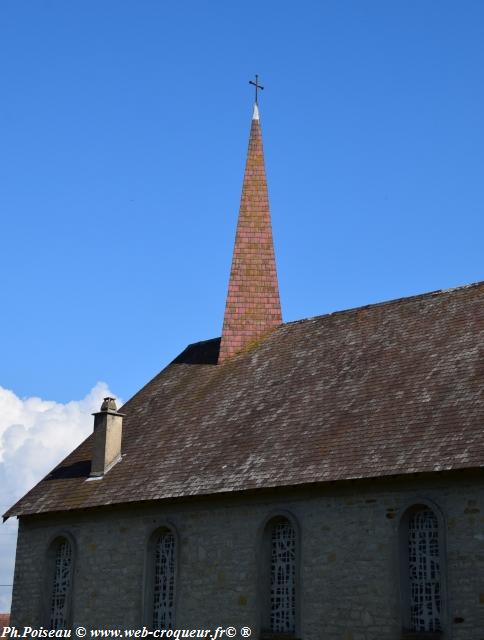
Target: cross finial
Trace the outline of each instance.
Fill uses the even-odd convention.
[[[259,89],[263,90],[265,88],[259,84],[258,81],[258,76],[259,75],[255,74],[255,82],[253,81],[249,81],[249,85],[250,84],[254,85],[255,89],[255,104],[258,105],[258,91]]]

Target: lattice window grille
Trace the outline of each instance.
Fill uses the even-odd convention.
[[[50,629],[63,629],[67,628],[67,604],[71,583],[72,555],[72,548],[70,542],[64,539],[57,547],[55,555],[55,570],[51,603],[50,624]]]
[[[271,580],[270,605],[271,632],[295,632],[296,590],[295,580],[296,572],[296,539],[294,527],[288,522],[277,523],[272,527],[271,542]]]
[[[155,547],[155,565],[154,588],[153,617],[153,625],[155,629],[174,629],[174,595],[175,573],[175,536],[171,533],[164,533],[157,539]]]
[[[416,511],[409,519],[409,563],[410,613],[411,631],[424,632],[441,631],[441,594],[438,521],[434,513],[429,509]]]

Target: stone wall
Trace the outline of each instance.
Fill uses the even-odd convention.
[[[73,592],[73,624],[92,628],[134,628],[143,626],[143,598],[147,541],[156,527],[169,524],[178,535],[177,628],[213,628],[226,625],[252,627],[257,638],[261,614],[258,594],[261,536],[264,523],[270,515],[286,511],[293,515],[299,525],[300,549],[299,637],[308,640],[396,640],[401,638],[398,525],[401,515],[409,505],[428,500],[437,505],[442,513],[447,554],[445,570],[448,594],[445,638],[456,640],[484,640],[484,478],[478,474],[458,472],[410,479],[348,482],[304,489],[256,493],[243,496],[201,498],[119,508],[105,508],[59,515],[24,517],[20,521],[12,609],[12,623],[18,626],[46,624],[42,611],[46,588],[45,581],[46,551],[55,536],[67,531],[76,542],[76,559]]]

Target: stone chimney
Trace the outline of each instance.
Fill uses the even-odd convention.
[[[219,364],[264,338],[282,323],[282,318],[272,234],[259,113],[257,104],[255,104],[253,113],[245,172],[226,304],[219,357]]]
[[[94,432],[91,471],[90,476],[95,477],[102,476],[121,459],[122,426],[123,414],[118,413],[115,400],[109,397],[104,399],[100,411],[94,414]]]

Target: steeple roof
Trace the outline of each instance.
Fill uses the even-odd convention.
[[[220,363],[249,347],[265,337],[274,329],[282,323],[282,318],[275,261],[261,131],[258,107],[255,103],[253,113],[244,179],[224,319],[219,358]]]

